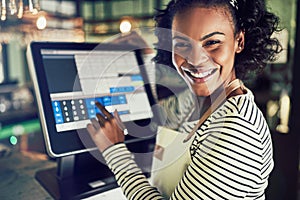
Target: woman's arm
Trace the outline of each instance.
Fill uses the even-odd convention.
[[[96,105],[100,110],[103,115],[99,114],[96,115],[98,120],[94,119],[91,120],[92,123],[88,124],[87,129],[96,145],[103,155],[108,165],[111,170],[115,175],[117,182],[122,189],[124,193],[128,199],[162,199],[160,193],[153,187],[149,183],[147,179],[143,174],[140,168],[136,164],[130,151],[129,151],[124,143],[124,130],[125,126],[121,121],[116,110],[113,117],[101,104],[97,102]]]
[[[142,172],[135,162],[131,153],[127,148],[124,143],[120,143],[110,147],[103,152],[103,156],[105,159],[109,167],[115,175],[118,184],[122,189],[125,195],[129,199],[135,199],[137,200],[144,199],[154,200],[159,199],[164,199],[155,187],[151,186],[147,179]]]

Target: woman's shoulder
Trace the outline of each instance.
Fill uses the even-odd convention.
[[[260,130],[263,124],[266,124],[266,122],[263,114],[255,102],[254,94],[250,90],[246,88],[247,93],[231,97],[218,109],[210,116],[207,123],[215,123],[220,122],[224,123],[225,122],[232,126],[232,124],[236,124],[236,126],[244,126],[256,132],[260,132]]]
[[[231,97],[225,101],[226,102],[222,105],[209,116],[199,128],[198,130],[199,134],[201,132],[202,134],[209,129],[220,123],[223,125],[232,126],[235,124],[235,126],[245,126],[251,130],[258,131],[260,124],[265,122],[264,116],[256,104],[252,91],[246,88],[247,93]],[[184,132],[189,132],[194,127],[198,120],[194,121],[186,122],[183,124]]]
[[[245,88],[245,93],[240,95],[238,95],[228,98],[226,102],[220,107],[220,111],[226,112],[224,113],[227,115],[236,115],[240,116],[249,117],[253,114],[256,114],[250,111],[253,110],[259,110],[255,102],[255,99],[253,94],[251,90],[247,88]]]

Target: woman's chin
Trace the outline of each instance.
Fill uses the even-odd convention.
[[[196,96],[201,97],[207,97],[211,95],[211,93],[207,93],[199,92],[195,93],[197,92],[194,92]]]
[[[206,97],[211,95],[212,91],[210,91],[205,85],[204,87],[202,86],[203,87],[192,86],[192,89],[195,95],[198,96]]]
[[[195,95],[197,96],[201,96],[205,97],[209,96],[216,90],[217,86],[218,85],[213,82],[209,81],[211,83],[206,82],[200,83],[191,82],[191,81],[189,82],[190,88]]]

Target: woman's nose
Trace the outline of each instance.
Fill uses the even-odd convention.
[[[187,56],[187,62],[194,66],[200,66],[204,63],[208,62],[210,58],[209,57],[209,56],[205,50],[201,45],[197,44],[198,45],[194,45],[190,53],[191,54]]]

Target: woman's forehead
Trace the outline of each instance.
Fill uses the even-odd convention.
[[[199,7],[190,8],[190,9],[183,12],[178,13],[174,16],[172,24],[172,28],[175,32],[179,33],[188,33],[198,35],[204,34],[210,32],[217,31],[234,32],[234,27],[232,18],[229,11],[223,7],[218,7],[208,8],[199,6]]]
[[[221,17],[226,18],[229,20],[233,20],[231,19],[233,18],[230,11],[229,10],[228,6],[222,5],[216,5],[206,6],[208,5],[195,4],[195,6],[189,6],[185,8],[180,9],[178,12],[176,12],[173,18],[173,22],[176,17],[178,18],[178,17],[182,18],[183,17],[187,17],[191,15],[191,13],[197,13],[201,14],[202,13],[206,13],[204,14],[210,13],[218,15]]]

